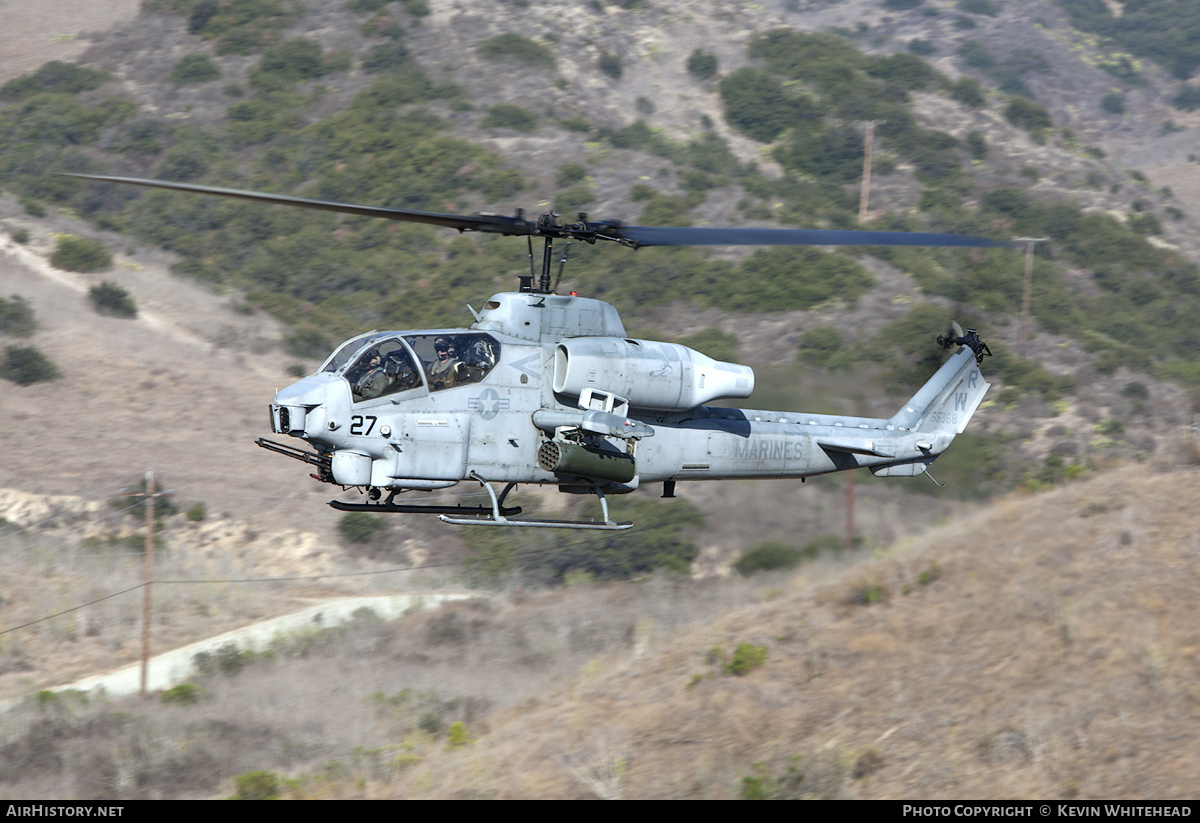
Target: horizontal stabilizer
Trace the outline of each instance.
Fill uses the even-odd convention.
[[[895,455],[878,450],[872,442],[867,442],[860,445],[833,443],[817,441],[817,445],[827,452],[831,452],[872,456],[888,458]]]

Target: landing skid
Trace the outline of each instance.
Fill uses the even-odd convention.
[[[512,510],[503,508],[502,504],[508,493],[515,487],[516,483],[508,483],[498,497],[490,483],[472,471],[471,477],[480,483],[487,491],[493,502],[490,511],[483,507],[477,507],[484,516],[470,517],[462,517],[439,514],[439,520],[456,525],[472,525],[582,529],[599,530],[624,530],[633,527],[633,522],[616,523],[610,519],[606,500],[602,492],[593,481],[586,481],[600,500],[604,522],[555,520],[511,520],[506,517]]]
[[[492,508],[484,506],[470,506],[426,504],[401,504],[388,502],[376,503],[350,503],[334,500],[329,502],[330,506],[338,510],[350,512],[389,513],[421,513],[445,515],[492,515]],[[520,514],[522,510],[520,506],[503,508],[499,511],[503,515],[511,515]]]

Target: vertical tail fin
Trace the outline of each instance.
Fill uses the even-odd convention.
[[[975,353],[971,348],[964,346],[944,364],[932,378],[889,420],[889,424],[901,430],[953,435],[962,433],[990,386],[982,377]]]

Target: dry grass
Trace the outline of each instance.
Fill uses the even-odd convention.
[[[1200,497],[1200,475],[1114,474],[1038,497],[1011,497],[988,512],[937,530],[869,565],[821,584],[816,569],[759,602],[715,611],[713,622],[658,639],[652,654],[637,660],[626,651],[609,657],[537,703],[501,711],[490,723],[492,733],[477,742],[468,762],[494,762],[498,797],[582,797],[594,793],[564,763],[576,758],[606,759],[605,735],[622,738],[626,797],[740,797],[745,776],[768,775],[776,793],[833,797],[1185,798],[1191,796],[1200,758],[1193,708],[1198,695],[1200,631],[1195,628],[1197,539],[1190,515]],[[383,796],[454,796],[468,780],[466,753],[445,753],[423,770],[372,788]],[[704,657],[715,643],[729,648],[742,639],[769,646],[767,666],[743,678],[714,676]],[[889,587],[894,595],[884,603],[850,605],[864,575]],[[1088,502],[1121,493],[1129,505],[1082,518]],[[921,575],[937,562],[941,577],[922,585]],[[787,780],[791,765],[805,776],[801,782]]]
[[[1190,514],[1200,502],[1200,473],[1140,470],[1103,476],[1037,496],[1011,496],[990,509],[895,546],[860,566],[826,559],[789,576],[697,581],[670,578],[545,592],[513,591],[493,603],[464,603],[388,625],[366,622],[342,634],[304,638],[234,676],[197,679],[205,698],[196,705],[28,706],[6,717],[0,760],[8,796],[223,796],[232,792],[234,774],[264,768],[292,778],[286,793],[306,797],[730,798],[753,788],[769,796],[868,798],[1187,798],[1200,765],[1196,711],[1200,634],[1195,624],[1198,540]],[[741,677],[725,675],[716,645],[728,655],[741,641],[768,647],[767,664]],[[887,588],[890,596],[862,604],[863,582]],[[466,743],[453,746],[447,728],[465,723]],[[1124,506],[1092,505],[1120,496]]]

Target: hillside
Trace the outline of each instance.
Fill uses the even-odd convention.
[[[1200,474],[1145,466],[1035,496],[1017,495],[888,548],[866,564],[824,559],[795,573],[692,582],[666,576],[635,583],[590,584],[543,592],[512,590],[491,602],[466,603],[387,625],[364,617],[347,631],[319,630],[280,639],[269,658],[224,656],[218,668],[193,680],[200,700],[153,703],[132,713],[125,702],[30,701],[13,717],[0,748],[0,772],[7,797],[220,797],[235,791],[235,774],[273,772],[277,791],[296,797],[585,798],[733,798],[747,796],[874,798],[1187,799],[1194,793],[1197,741],[1196,547],[1191,513],[1200,502]],[[764,647],[766,661],[738,676],[724,669],[741,643]]]
[[[626,797],[741,796],[744,789],[829,796],[1184,797],[1196,769],[1189,727],[1196,663],[1187,512],[1197,502],[1189,434],[1200,386],[1193,316],[1200,307],[1200,166],[1193,156],[1200,113],[1174,104],[1195,83],[1115,42],[1073,28],[1062,3],[874,0],[678,4],[652,1],[530,3],[238,0],[226,6],[267,12],[235,26],[192,0],[151,0],[134,19],[128,4],[106,6],[115,17],[13,18],[35,50],[0,50],[0,106],[0,297],[28,300],[39,325],[31,337],[0,336],[0,345],[35,345],[63,372],[56,382],[2,386],[0,630],[137,584],[139,523],[115,516],[109,500],[153,466],[176,495],[161,573],[213,582],[156,591],[156,644],[177,645],[323,597],[457,584],[460,560],[531,549],[522,536],[483,536],[414,517],[397,517],[368,545],[349,544],[304,467],[256,448],[270,396],[352,332],[456,324],[525,268],[524,244],[66,183],[45,173],[63,168],[155,176],[445,211],[557,210],[652,224],[856,226],[861,137],[846,122],[895,117],[879,130],[868,227],[1041,236],[1029,357],[1019,358],[1020,253],[771,254],[574,248],[563,286],[616,303],[633,335],[676,340],[756,367],[759,391],[745,406],[889,416],[932,366],[930,339],[952,317],[979,327],[998,355],[983,365],[994,390],[965,435],[933,469],[944,490],[923,479],[857,482],[860,553],[788,576],[739,581],[729,563],[765,539],[799,546],[843,531],[843,481],[681,484],[675,512],[649,493],[614,501],[614,513],[637,512],[641,538],[681,510],[699,512],[679,539],[696,548],[691,578],[534,590],[535,570],[512,564],[496,576],[505,599],[393,626],[364,625],[280,651],[278,663],[204,681],[200,706],[156,705],[131,719],[124,704],[43,703],[16,717],[0,741],[1,775],[36,773],[13,796],[227,796],[233,775],[262,768],[297,777],[303,795],[580,797],[610,791],[578,776],[605,766]],[[0,699],[16,697],[136,658],[138,598],[129,594],[0,642]],[[116,255],[109,271],[71,274],[47,263],[61,233],[97,239]],[[112,280],[137,300],[137,320],[102,317],[89,308],[87,289]],[[743,677],[721,676],[720,657],[744,641],[768,647],[768,665]],[[789,62],[816,32],[851,77]],[[372,573],[412,565],[427,572],[249,585],[216,582],[239,578]],[[793,114],[809,100],[810,128],[772,129],[773,105]],[[722,83],[737,75],[765,108],[747,113]],[[87,71],[21,75],[52,59],[74,60]],[[446,752],[447,727],[462,720],[473,745]],[[550,491],[521,490],[544,510],[575,504]],[[1051,126],[1011,122],[1012,103],[1028,115],[1044,109]],[[588,557],[577,535],[556,535],[565,556]],[[712,75],[687,68],[695,53],[716,59]],[[208,515],[193,523],[182,512],[201,502]]]
[[[989,447],[1004,448],[1007,482],[1027,481],[1053,452],[1094,468],[1109,458],[1091,430],[1125,425],[1126,436],[1099,438],[1123,456],[1153,451],[1189,418],[1195,372],[1188,356],[1197,249],[1187,146],[1195,114],[1170,106],[1182,84],[1166,70],[1076,30],[1058,3],[1032,0],[963,13],[954,3],[786,3],[729,8],[704,3],[686,12],[652,2],[534,6],[358,2],[320,8],[246,0],[242,24],[220,15],[193,19],[195,1],[158,0],[135,21],[95,40],[80,62],[94,72],[64,82],[85,89],[69,99],[46,79],[7,88],[13,145],[8,167],[14,194],[74,213],[135,238],[108,241],[166,248],[175,272],[235,292],[243,309],[268,313],[286,325],[280,365],[319,358],[340,339],[363,328],[462,323],[464,305],[507,287],[524,263],[520,244],[446,239],[422,230],[171,196],[45,181],[51,166],[263,187],[375,203],[450,210],[585,209],[594,216],[691,225],[854,225],[862,138],[845,125],[847,118],[892,117],[879,128],[871,214],[874,226],[1053,237],[1036,260],[1033,339],[1027,363],[1015,361],[1022,272],[1018,255],[897,252],[866,257],[777,250],[715,254],[575,248],[564,285],[615,302],[631,331],[714,345],[760,369],[800,362],[820,368],[856,368],[872,407],[889,408],[915,383],[930,359],[918,346],[951,316],[980,327],[999,353],[996,414],[983,424]],[[799,384],[769,401],[789,406],[813,397],[808,373],[776,377]],[[774,124],[810,106],[811,133]],[[853,65],[854,78],[822,77],[825,58]],[[849,410],[837,392],[826,392],[817,403]],[[880,382],[865,363],[903,371]],[[1119,115],[1101,105],[1116,87],[1122,102]],[[44,122],[32,145],[19,124]],[[53,129],[71,120],[79,130],[61,138]]]

